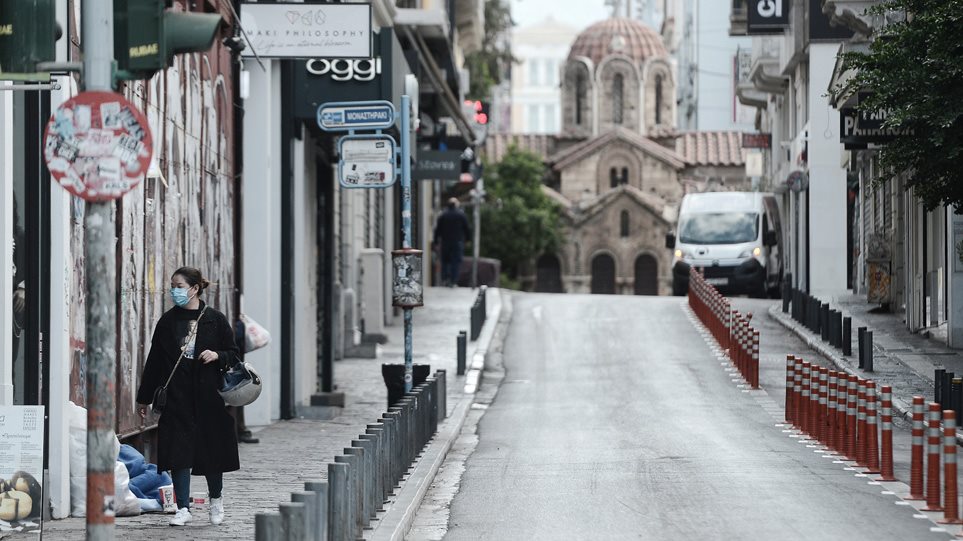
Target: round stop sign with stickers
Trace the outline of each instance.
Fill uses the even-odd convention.
[[[150,129],[146,118],[136,106],[119,93],[95,91],[82,93],[62,104],[53,114],[46,128],[44,144],[44,158],[52,177],[72,194],[92,202],[103,202],[118,199],[135,187],[144,178],[150,163],[153,149]]]

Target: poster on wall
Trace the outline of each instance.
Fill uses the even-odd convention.
[[[40,528],[43,500],[42,480],[43,475],[44,427],[44,406],[0,406],[0,533],[26,531]]]

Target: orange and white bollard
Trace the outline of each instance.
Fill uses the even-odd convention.
[[[837,385],[837,415],[836,419],[837,433],[837,449],[840,454],[846,455],[846,434],[847,412],[848,384],[848,374],[839,371]]]
[[[937,521],[941,524],[963,524],[959,514],[957,468],[956,414],[954,410],[943,410],[943,427],[944,474],[945,478],[944,485],[944,520]]]
[[[876,480],[883,481],[895,481],[894,472],[894,468],[892,424],[892,387],[884,384],[881,388],[881,421],[880,425],[881,433],[881,463],[880,468],[881,476]]]
[[[866,447],[867,461],[867,473],[876,474],[880,473],[879,457],[877,403],[876,390],[876,383],[873,381],[868,381],[866,385],[867,389],[867,443]]]
[[[859,378],[857,384],[857,419],[856,452],[856,461],[858,466],[867,467],[867,452],[866,415],[866,385],[865,380]]]
[[[855,461],[857,457],[857,429],[858,421],[857,417],[858,387],[858,377],[854,375],[848,375],[847,395],[846,450],[846,456],[851,460]]]
[[[759,375],[760,353],[760,332],[757,330],[752,330],[752,349],[751,372],[752,377],[751,380],[751,385],[753,389],[759,389]]]
[[[924,492],[924,435],[925,431],[924,410],[924,396],[913,396],[912,418],[911,478],[910,485],[910,493],[906,500],[922,500],[926,499]]]
[[[927,438],[927,471],[926,506],[922,511],[942,511],[940,488],[940,457],[942,438],[940,427],[941,408],[939,403],[929,402]]]
[[[819,367],[819,379],[818,412],[819,425],[817,429],[817,436],[819,441],[824,445],[828,445],[828,426],[827,422],[828,414],[828,369],[825,367]]]
[[[785,399],[785,420],[792,425],[793,421],[793,410],[794,398],[793,394],[794,388],[794,377],[795,361],[793,355],[787,355],[786,366]]]
[[[802,361],[802,376],[800,382],[800,397],[798,423],[797,425],[802,432],[809,433],[809,414],[810,388],[809,384],[811,369],[811,364],[806,361]]]
[[[794,401],[793,406],[793,422],[794,426],[801,430],[802,428],[801,420],[802,412],[801,408],[802,398],[803,364],[804,361],[800,358],[795,358],[793,389],[793,397]]]
[[[827,445],[832,451],[838,451],[837,418],[838,384],[838,371],[829,371],[828,378],[828,397],[827,404],[828,408],[827,421],[828,426]]]
[[[810,379],[809,383],[810,389],[809,412],[809,432],[811,439],[818,440],[819,432],[819,413],[818,409],[819,389],[819,376],[820,366],[813,364],[810,371]]]

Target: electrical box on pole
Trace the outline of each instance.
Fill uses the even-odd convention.
[[[36,66],[42,62],[53,62],[56,58],[55,43],[62,36],[62,31],[55,18],[56,9],[54,0],[0,0],[0,80],[46,81],[50,79],[49,73],[40,73]]]
[[[155,73],[168,67],[176,54],[207,51],[212,45],[222,21],[221,15],[182,12],[169,9],[169,0],[114,0],[114,49],[118,72],[117,79],[126,80],[149,79]]]

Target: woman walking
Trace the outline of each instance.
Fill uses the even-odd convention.
[[[155,392],[166,385],[166,403],[159,421],[158,470],[171,470],[178,510],[170,522],[170,526],[183,526],[192,520],[189,503],[191,474],[206,477],[210,501],[210,522],[218,526],[224,519],[223,486],[223,473],[239,470],[238,448],[234,422],[218,392],[222,374],[236,362],[238,352],[233,329],[224,314],[206,305],[199,297],[209,283],[196,268],[182,267],[172,275],[170,293],[175,306],[162,315],[155,328],[141,384],[137,394],[140,416],[146,417],[148,404],[154,402]]]

